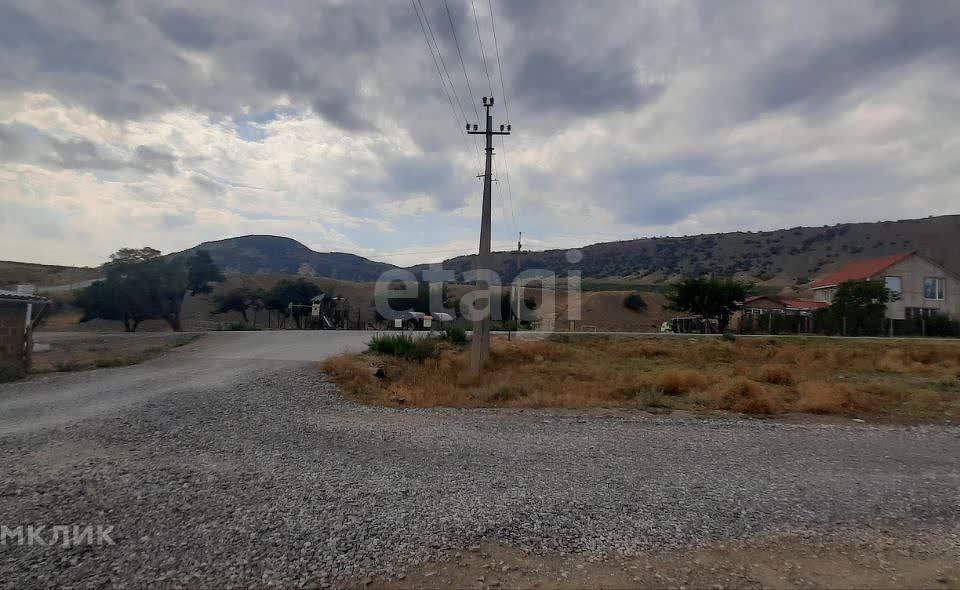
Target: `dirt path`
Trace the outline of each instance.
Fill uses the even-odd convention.
[[[475,546],[418,567],[400,577],[357,580],[355,586],[379,589],[425,588],[549,588],[573,590],[584,588],[775,588],[792,589],[815,588],[933,588],[960,589],[960,543],[956,534],[903,528],[859,529],[841,526],[831,530],[820,530],[756,538],[746,542],[719,543],[678,551],[653,552],[631,557],[592,559],[581,555],[531,554],[514,547],[487,544]]]

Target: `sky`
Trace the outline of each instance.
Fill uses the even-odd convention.
[[[494,124],[511,123],[513,134],[496,142],[492,229],[495,249],[513,249],[522,230],[524,249],[569,247],[619,239],[908,218],[957,213],[960,193],[960,2],[771,1],[437,0],[412,0],[170,2],[145,0],[0,0],[0,259],[93,266],[121,247],[151,246],[170,253],[210,240],[249,234],[290,236],[319,251],[341,251],[402,265],[442,260],[477,249],[483,165],[480,138],[464,134],[465,123],[479,123],[481,96],[495,96]]]

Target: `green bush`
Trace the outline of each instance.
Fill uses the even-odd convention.
[[[411,335],[402,333],[398,334],[385,333],[374,335],[367,347],[370,352],[380,353],[407,359],[421,361],[436,356],[437,350],[435,339],[428,337],[415,337]]]
[[[463,344],[467,342],[467,337],[466,330],[461,327],[452,326],[445,331],[444,339],[454,344]]]
[[[26,376],[21,364],[14,361],[4,360],[0,360],[0,383],[18,380]]]
[[[736,340],[736,336],[733,332],[729,331],[724,331],[721,337],[724,341],[728,341],[732,342]]]
[[[647,308],[647,304],[639,292],[633,292],[624,297],[623,306],[628,309],[635,311],[642,311]]]

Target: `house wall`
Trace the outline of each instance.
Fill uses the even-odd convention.
[[[752,310],[762,310],[762,313],[768,313],[772,310],[784,310],[786,306],[781,302],[766,298],[762,298],[744,304],[744,307],[738,310],[731,315],[729,326],[731,330],[738,330],[742,321],[743,315],[752,315],[756,312]]]
[[[960,318],[960,282],[956,277],[923,258],[919,256],[914,256],[889,267],[881,276],[873,277],[878,280],[882,280],[888,276],[901,276],[903,292],[899,300],[891,302],[887,305],[887,317],[893,319],[905,319],[905,307],[938,309],[940,313],[949,315],[955,319]],[[943,278],[945,282],[944,300],[930,300],[924,298],[924,281],[926,277],[936,277]]]
[[[12,360],[19,363],[24,363],[26,316],[27,305],[21,303],[0,301],[0,360]]]
[[[813,296],[815,301],[831,302],[836,292],[837,288],[835,287],[827,287],[829,288],[815,289],[813,292]]]

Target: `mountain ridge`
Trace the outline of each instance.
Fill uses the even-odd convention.
[[[567,249],[515,252],[494,252],[491,257],[493,268],[505,283],[524,270],[544,269],[562,276],[572,270],[581,270],[583,278],[614,278],[636,283],[657,284],[682,275],[712,274],[742,277],[772,285],[799,285],[844,263],[906,251],[916,251],[951,271],[960,275],[960,214],[893,221],[844,223],[820,226],[800,226],[777,230],[722,232],[689,236],[651,237],[590,244],[579,248],[583,260],[575,264],[566,261]],[[345,252],[316,252],[293,238],[264,234],[255,234],[208,241],[165,256],[180,257],[201,249],[208,250],[216,263],[225,270],[249,274],[268,273],[313,275],[360,282],[375,281],[384,271],[401,267]],[[61,273],[70,268],[26,263],[3,262],[0,266],[0,285],[36,281],[40,267],[55,268]],[[459,275],[473,268],[475,255],[463,255],[443,260],[443,268],[453,270]],[[429,268],[429,263],[405,267],[415,272]],[[93,268],[84,268],[84,275],[97,271]]]

